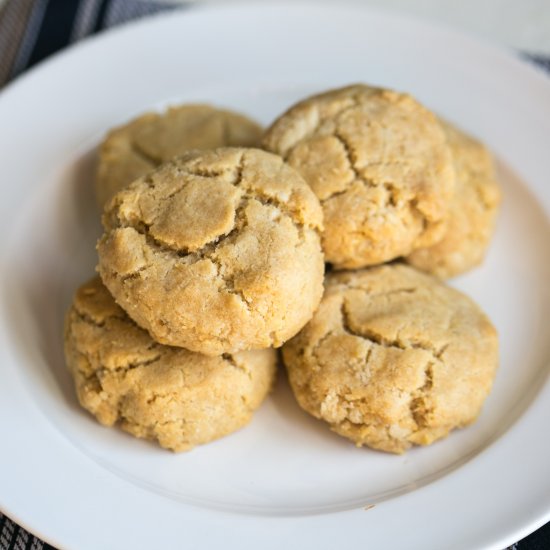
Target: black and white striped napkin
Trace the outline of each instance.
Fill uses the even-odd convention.
[[[189,8],[191,4],[165,0],[7,0],[0,10],[0,89],[8,82],[35,64],[57,51],[85,37],[128,21],[164,11]],[[0,512],[0,550],[42,550],[53,549],[52,546],[35,537]],[[550,522],[530,536],[511,546],[509,550],[550,550]],[[525,54],[524,57],[550,72],[550,57]],[[513,506],[513,495],[510,496],[510,506]],[[1,452],[9,452],[6,448]]]

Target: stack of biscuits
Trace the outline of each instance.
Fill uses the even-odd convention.
[[[313,96],[291,107],[265,131],[243,115],[202,105],[185,105],[145,115],[109,132],[101,146],[96,184],[104,231],[97,245],[99,275],[78,289],[65,321],[65,351],[80,403],[104,425],[118,424],[134,436],[157,440],[162,446],[179,452],[224,436],[246,425],[271,389],[277,370],[276,348],[280,348],[294,395],[302,408],[360,446],[400,453],[415,445],[426,445],[475,420],[490,390],[498,362],[498,340],[493,324],[473,301],[441,281],[481,264],[492,235],[500,197],[490,154],[482,144],[436,116],[409,95],[366,85],[355,85]]]

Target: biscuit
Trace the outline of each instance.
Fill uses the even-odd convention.
[[[267,131],[262,142],[265,149],[279,154],[301,173],[322,203],[325,223],[323,247],[327,260],[337,268],[356,268],[385,262],[411,253],[414,249],[431,245],[441,238],[449,201],[454,189],[454,172],[450,152],[443,133],[434,115],[408,95],[364,85],[354,85],[308,98],[289,109]]]
[[[443,238],[437,243],[429,247],[417,249],[405,260],[417,268],[443,278],[448,278],[465,272],[482,263],[494,231],[497,214],[501,199],[501,191],[495,177],[492,155],[483,144],[448,123],[441,121],[452,153],[456,175],[456,187],[449,211],[447,225]]]
[[[137,326],[115,302],[97,276],[85,284],[76,293],[73,303],[66,316],[65,331],[65,353],[68,366],[73,376],[79,401],[102,425],[111,426],[117,423],[126,431],[139,438],[158,440],[161,446],[176,451],[182,451],[224,436],[246,425],[271,388],[276,370],[276,352],[270,349],[209,357],[182,349],[161,345],[152,340],[147,332]]]
[[[96,193],[98,204],[102,207],[120,190],[137,178],[142,176],[164,162],[191,149],[203,150],[226,146],[257,146],[261,137],[262,129],[257,123],[240,114],[203,105],[190,104],[170,108],[162,113],[147,113],[109,132],[100,147],[98,168],[96,182]]]
[[[472,300],[434,278],[403,264],[390,264],[354,272],[333,273],[328,276],[325,295],[311,322],[294,338],[283,346],[283,357],[295,397],[304,410],[329,424],[334,431],[356,443],[389,452],[402,453],[412,445],[427,445],[447,435],[452,429],[467,426],[475,420],[490,390],[498,363],[498,343],[496,331],[489,320]]]
[[[211,355],[280,345],[300,330],[311,317],[322,296],[324,266],[319,234],[322,227],[322,210],[318,200],[298,173],[284,163],[280,157],[257,149],[226,148],[207,152],[191,152],[159,167],[156,171],[134,182],[114,197],[107,207],[104,216],[105,233],[98,243],[100,275],[115,299],[139,325],[148,330],[154,339],[164,344],[181,346],[194,351]]]

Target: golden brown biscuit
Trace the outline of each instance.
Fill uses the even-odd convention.
[[[208,152],[192,152],[163,165],[154,172],[136,181],[115,196],[107,207],[104,217],[105,234],[98,243],[99,271],[104,282],[117,301],[140,326],[147,329],[156,341],[211,355],[280,345],[299,331],[311,317],[322,296],[324,266],[319,235],[322,224],[322,210],[318,201],[303,179],[278,156],[256,149],[227,148]]]
[[[98,204],[102,207],[120,190],[135,179],[142,176],[164,162],[191,149],[210,149],[226,146],[237,146],[250,147],[258,145],[262,130],[257,123],[240,114],[204,105],[189,104],[170,108],[162,113],[147,113],[125,124],[110,131],[100,147],[96,191]]]
[[[263,140],[264,148],[279,154],[303,175],[323,205],[325,224],[323,247],[327,261],[339,268],[355,268],[384,262],[411,253],[414,249],[432,244],[440,238],[454,186],[454,170],[445,137],[434,115],[408,95],[363,85],[355,85],[311,97],[292,107],[268,128]]]
[[[94,415],[100,423],[110,426],[118,422],[123,429],[137,437],[158,440],[161,446],[177,451],[182,451],[224,436],[246,425],[269,391],[276,372],[276,353],[270,349],[209,357],[179,348],[164,346],[153,341],[147,332],[137,326],[115,302],[97,276],[82,286],[77,292],[66,317],[65,332],[65,353],[68,366],[73,376],[79,400],[82,406]]]
[[[301,407],[312,415],[329,423],[332,429],[356,443],[389,452],[402,453],[412,445],[426,445],[447,435],[452,429],[466,426],[475,420],[491,388],[498,361],[498,343],[496,331],[488,319],[472,300],[428,275],[402,264],[390,264],[360,271],[329,274],[327,279],[325,296],[313,318],[300,333],[283,347],[283,357],[294,393]]]
[[[483,144],[448,123],[441,121],[452,153],[456,175],[456,187],[448,216],[447,226],[442,239],[432,246],[418,249],[406,258],[407,262],[421,270],[429,272],[441,278],[449,278],[467,271],[482,262],[493,234],[497,214],[501,199],[501,192],[495,176],[491,154]]]

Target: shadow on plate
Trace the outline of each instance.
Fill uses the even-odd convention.
[[[96,262],[95,255],[95,243],[101,233],[99,212],[95,199],[94,178],[96,154],[95,149],[82,154],[59,174],[50,178],[50,183],[39,187],[21,217],[23,222],[16,229],[19,243],[24,242],[27,250],[22,250],[20,245],[12,248],[13,268],[7,289],[6,304],[11,320],[12,338],[18,343],[17,348],[31,360],[29,364],[41,367],[32,369],[31,375],[35,381],[47,384],[56,393],[60,391],[71,408],[77,408],[77,402],[70,375],[66,369],[63,350],[63,328],[65,312],[77,287],[93,275]],[[55,381],[55,389],[51,379],[52,374]]]

